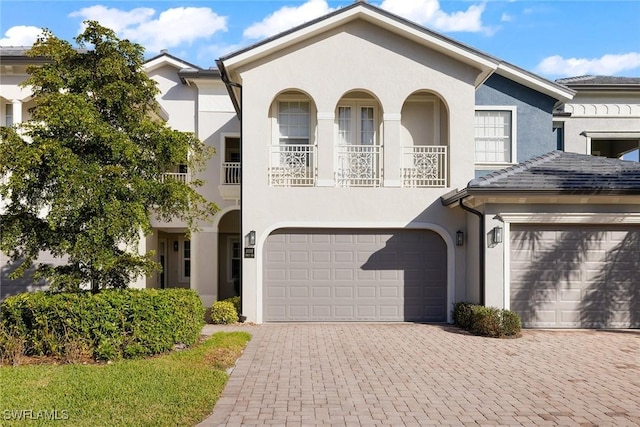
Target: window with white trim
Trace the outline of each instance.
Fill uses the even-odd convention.
[[[8,103],[6,104],[5,105],[5,116],[4,125],[8,127],[12,126],[13,124],[13,105]]]
[[[475,163],[511,163],[515,161],[516,133],[516,107],[495,107],[478,107],[475,112]]]
[[[240,278],[241,250],[240,240],[237,238],[229,238],[229,257],[228,276],[228,280],[232,281]]]
[[[184,279],[189,279],[191,274],[191,248],[189,240],[182,240],[182,251],[181,255],[182,259],[182,275]]]
[[[310,103],[307,101],[278,101],[278,120],[279,138],[280,144],[309,144],[310,126]]]

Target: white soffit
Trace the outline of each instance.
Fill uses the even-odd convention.
[[[487,55],[468,47],[456,44],[425,29],[411,26],[364,6],[357,6],[350,9],[341,11],[330,17],[300,28],[293,32],[282,35],[239,53],[223,60],[225,67],[229,69],[241,66],[294,44],[358,19],[362,19],[458,60],[480,69],[482,73],[478,78],[477,84],[481,83],[498,67],[499,61]]]

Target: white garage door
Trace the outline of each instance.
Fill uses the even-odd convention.
[[[596,226],[571,226],[513,225],[511,232],[511,279],[510,283],[511,309],[519,313],[526,327],[606,327],[617,328],[640,327],[640,227]]]
[[[265,321],[419,321],[446,322],[446,269],[446,244],[435,232],[420,230],[299,230],[288,229],[276,231],[268,237],[264,250],[264,272],[263,305]]]

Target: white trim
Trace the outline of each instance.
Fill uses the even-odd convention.
[[[484,74],[489,74],[499,66],[498,61],[474,49],[462,47],[427,31],[404,24],[363,6],[357,7],[341,12],[329,18],[322,19],[318,22],[303,27],[294,32],[277,37],[271,41],[252,48],[224,60],[224,64],[227,69],[235,68],[251,61],[256,60],[273,52],[294,44],[360,18],[396,33],[409,39],[430,47],[435,50],[456,58],[467,64],[471,64],[484,71],[479,79],[478,84],[485,79]]]
[[[484,167],[488,165],[493,165],[500,166],[517,164],[517,123],[518,121],[517,106],[511,105],[476,105],[474,112],[474,121],[475,119],[475,112],[480,111],[507,111],[511,112],[511,139],[510,156],[511,158],[509,162],[475,162],[475,124],[474,127],[474,161],[476,165],[480,165]]]
[[[405,229],[428,230],[436,232],[444,241],[447,249],[447,289],[446,306],[447,312],[446,317],[448,323],[453,323],[452,312],[455,295],[456,272],[455,245],[454,237],[444,228],[437,224],[418,222],[409,224],[394,222],[373,223],[327,222],[322,223],[316,222],[299,222],[293,221],[276,223],[267,228],[257,236],[255,254],[256,252],[256,323],[263,323],[263,259],[262,255],[267,238],[274,231],[280,229],[300,228],[311,229],[345,229],[364,230],[387,229]]]
[[[335,114],[331,112],[317,112],[317,119],[320,120],[334,120],[335,118]]]
[[[640,213],[636,212],[630,212],[628,213],[509,213],[499,214],[499,217],[506,223],[515,223],[519,224],[523,223],[540,224],[581,224],[602,225],[635,224],[640,224]]]
[[[510,223],[505,221],[503,224],[503,280],[504,295],[503,302],[503,308],[510,311]]]
[[[183,69],[192,67],[192,66],[184,62],[177,60],[166,55],[161,55],[154,59],[143,64],[143,68],[146,72],[150,72],[164,65],[169,65],[180,70]]]

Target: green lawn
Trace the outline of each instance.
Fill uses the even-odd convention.
[[[251,337],[247,332],[217,333],[202,343],[190,349],[148,359],[119,361],[101,365],[29,365],[13,367],[7,366],[0,367],[0,426],[21,425],[126,426],[192,426],[203,420],[211,411],[229,377],[225,369],[232,366]],[[29,422],[16,419],[20,416],[26,417]]]

